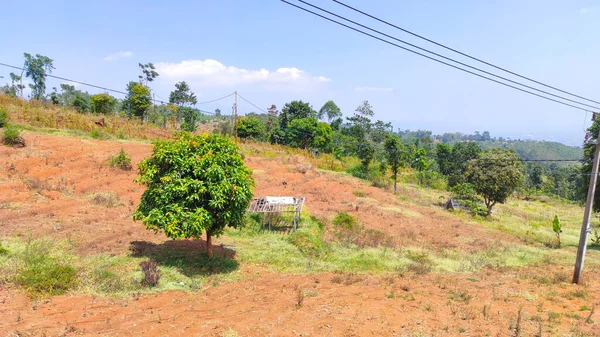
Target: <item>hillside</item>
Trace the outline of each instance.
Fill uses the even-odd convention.
[[[583,156],[583,149],[580,147],[576,147],[568,146],[557,142],[525,140],[513,140],[504,142],[494,141],[479,142],[479,143],[483,149],[496,148],[504,148],[513,150],[521,157],[527,160],[542,160],[546,159],[553,160],[580,160]]]
[[[214,243],[215,257],[209,260],[201,253],[205,240],[171,240],[149,231],[130,218],[144,188],[134,182],[137,170],[125,171],[108,166],[109,159],[122,148],[131,158],[134,167],[151,153],[154,132],[168,139],[170,132],[148,125],[139,128],[124,119],[118,129],[110,126],[103,129],[92,123],[98,117],[84,114],[78,124],[64,122],[59,130],[41,126],[57,112],[39,107],[9,106],[10,119],[21,121],[26,148],[0,147],[0,318],[0,335],[115,335],[296,336],[494,336],[533,335],[541,331],[544,336],[592,336],[600,334],[600,318],[593,308],[600,298],[594,290],[600,286],[599,251],[593,245],[586,261],[586,282],[580,286],[569,283],[583,208],[546,197],[529,200],[512,199],[496,208],[492,219],[474,218],[463,212],[451,213],[441,207],[448,193],[403,182],[397,193],[346,174],[325,155],[317,158],[302,150],[248,141],[239,145],[256,181],[255,195],[301,195],[307,198],[299,231],[291,232],[283,226],[265,231],[252,216],[242,230],[229,229]],[[41,293],[29,271],[58,266],[73,270],[74,281],[59,295]],[[162,275],[156,288],[142,287],[140,262],[153,258]],[[562,249],[551,248],[555,238],[550,222],[555,213],[563,220]],[[340,227],[335,224],[342,213],[357,221],[352,227]],[[118,131],[130,128],[132,137],[118,137]],[[101,130],[103,140],[92,137]],[[30,117],[34,111],[41,123]]]

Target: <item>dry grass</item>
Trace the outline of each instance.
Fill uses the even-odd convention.
[[[6,110],[11,121],[15,123],[21,123],[36,127],[58,129],[65,129],[82,131],[89,134],[103,134],[118,138],[153,139],[169,138],[175,130],[174,125],[167,125],[167,128],[162,128],[148,123],[142,124],[124,117],[118,116],[102,116],[91,114],[85,114],[79,113],[69,108],[49,105],[45,105],[36,101],[27,102],[17,98],[12,98],[8,96],[0,94],[0,108]],[[105,121],[105,126],[101,127],[95,124],[103,117]]]

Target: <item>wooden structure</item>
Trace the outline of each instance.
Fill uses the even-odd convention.
[[[267,223],[270,229],[272,224],[275,220],[280,221],[282,217],[280,216],[286,214],[291,215],[292,228],[296,231],[300,220],[300,215],[302,211],[305,200],[305,197],[298,197],[290,196],[280,197],[266,196],[264,197],[256,198],[252,200],[247,211],[249,213],[262,213],[262,223],[263,227]]]

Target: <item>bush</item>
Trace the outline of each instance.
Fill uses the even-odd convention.
[[[16,147],[25,147],[25,143],[24,139],[20,136],[20,130],[17,128],[13,126],[9,126],[4,129],[3,137],[2,140],[5,145]]]
[[[161,275],[157,265],[154,261],[148,260],[140,263],[144,277],[141,282],[143,286],[149,287],[153,287],[157,286]]]
[[[294,245],[304,254],[313,257],[321,257],[327,253],[328,248],[323,239],[323,234],[322,225],[316,223],[310,223],[310,224],[299,229],[290,234],[288,240]]]
[[[51,258],[46,258],[44,262],[32,264],[28,266],[19,273],[17,277],[17,282],[35,296],[50,296],[61,295],[73,287],[76,283],[77,272],[73,267],[67,264],[60,263]]]
[[[111,157],[109,161],[109,166],[123,170],[127,171],[132,170],[132,168],[131,159],[123,149],[121,149],[119,153],[119,154],[116,155]]]
[[[333,221],[333,225],[336,227],[345,229],[352,230],[356,229],[357,225],[358,224],[356,219],[351,215],[345,212],[339,212],[336,216]]]
[[[8,122],[8,114],[6,110],[2,109],[0,109],[0,128],[7,126]]]

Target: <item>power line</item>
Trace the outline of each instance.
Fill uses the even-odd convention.
[[[104,90],[110,92],[118,93],[123,95],[127,95],[128,93],[121,91],[100,86],[79,81],[65,78],[49,74],[45,74],[45,76],[65,81],[95,88]],[[0,63],[1,66],[3,66],[20,70],[26,70],[23,68],[3,63]],[[212,102],[220,100],[229,97],[233,95],[233,93],[231,94],[211,101],[198,103],[196,104],[203,104]],[[149,99],[154,102],[158,102],[162,104],[167,104],[169,103],[162,100],[159,100],[152,98]],[[196,109],[201,112],[208,114],[214,115],[216,114],[211,112],[200,110],[202,109]]]
[[[248,103],[254,107],[258,109],[264,113],[269,113],[263,109],[259,107],[253,103],[249,101],[243,97],[238,93],[238,97],[240,97],[240,98]]]
[[[332,1],[366,16],[392,27],[414,36],[436,45],[459,54],[466,57],[510,74],[530,81],[535,83],[555,90],[581,99],[598,104],[600,104],[600,102],[577,95],[569,92],[530,78],[511,71],[483,60],[457,50],[447,46],[405,29],[386,21],[337,0],[332,0]]]
[[[430,54],[455,63],[501,79],[511,83],[555,97],[571,102],[595,109],[600,110],[600,107],[594,106],[574,100],[539,89],[510,79],[464,63],[451,58],[418,46],[392,36],[349,19],[302,0],[297,0],[300,2],[324,12],[351,23],[399,42]]]
[[[230,97],[234,95],[234,93],[232,93],[227,95],[213,100],[202,102],[197,103],[198,105],[211,103],[214,102]]]
[[[539,97],[551,101],[583,111],[588,111],[588,110],[571,104],[560,101],[511,85],[488,77],[465,69],[443,61],[437,59],[418,52],[381,38],[368,33],[335,20],[314,12],[310,10],[296,5],[284,0],[279,0],[289,5],[297,8],[332,22],[370,37],[391,45],[407,51],[420,56],[448,66],[462,71],[488,80],[514,89]]]

